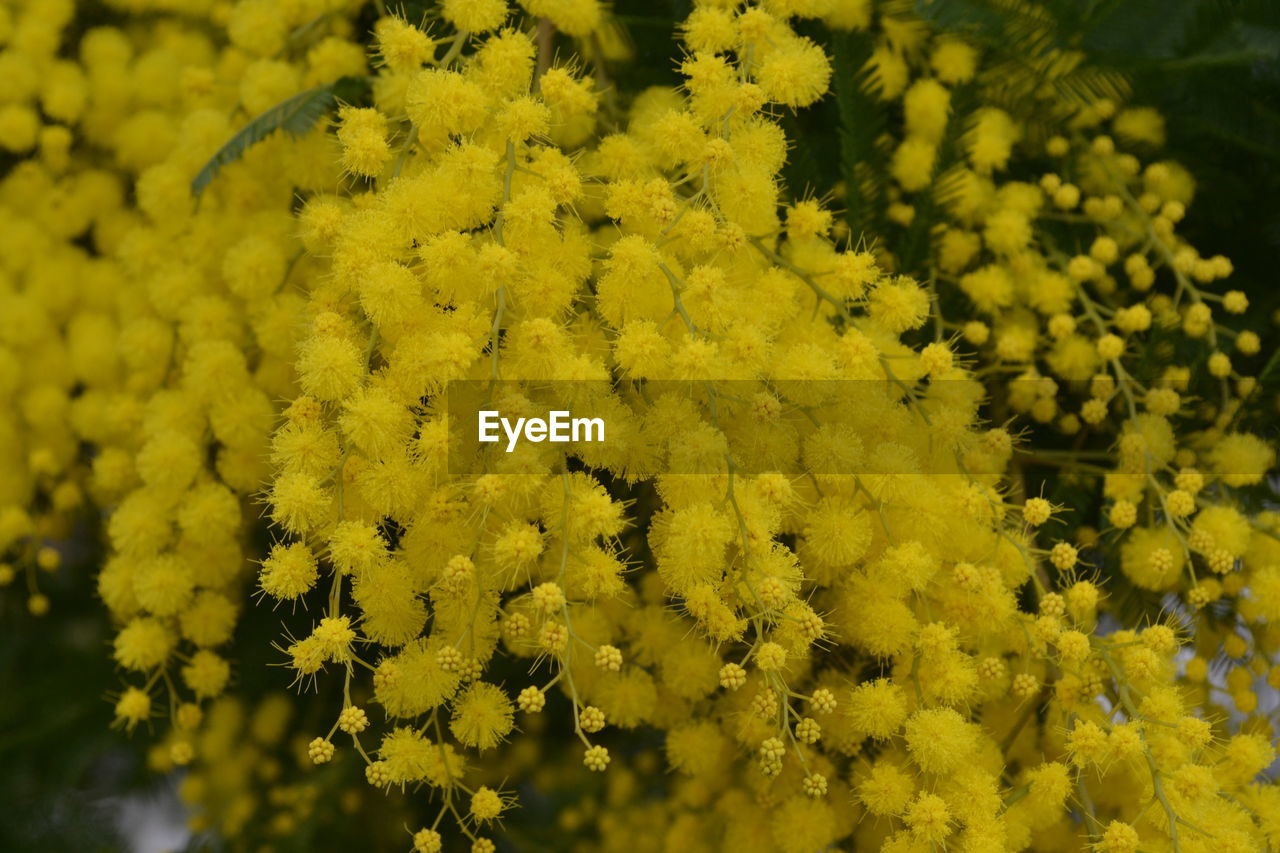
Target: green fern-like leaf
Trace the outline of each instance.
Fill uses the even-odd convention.
[[[887,154],[881,142],[887,125],[885,106],[873,93],[872,72],[866,67],[872,51],[872,39],[866,34],[833,32],[831,36],[833,67],[833,85],[840,127],[840,153],[847,194],[845,216],[856,243],[864,236],[881,233],[886,201]]]
[[[964,33],[970,38],[982,44],[1029,58],[1039,57],[1064,46],[1065,33],[1057,19],[1044,7],[1028,0],[916,0],[915,7],[917,13],[939,30]]]
[[[963,31],[976,37],[996,37],[1003,30],[1006,16],[999,10],[992,8],[991,4],[977,0],[915,0],[915,12],[938,29],[953,31]]]
[[[240,159],[248,149],[265,139],[277,130],[282,130],[298,138],[309,132],[332,107],[337,98],[335,91],[337,83],[302,91],[272,107],[254,119],[238,132],[209,160],[192,181],[191,188],[194,195],[198,197],[223,167]]]
[[[1131,86],[1126,75],[1113,69],[1089,65],[1082,65],[1073,71],[1054,80],[1053,85],[1057,93],[1065,102],[1080,106],[1108,99],[1119,101],[1128,95]]]

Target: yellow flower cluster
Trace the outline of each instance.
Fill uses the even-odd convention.
[[[25,573],[32,614],[48,611],[39,571],[84,571],[112,615],[120,725],[161,729],[155,768],[182,766],[194,824],[248,850],[324,817],[324,795],[396,849],[436,852],[461,836],[483,853],[520,803],[511,785],[579,792],[558,827],[602,850],[952,850],[1247,851],[1280,844],[1280,793],[1263,774],[1276,758],[1261,693],[1280,686],[1280,515],[1253,511],[1244,496],[1275,464],[1275,447],[1238,426],[1259,385],[1243,372],[1260,339],[1223,323],[1248,309],[1225,257],[1204,257],[1177,232],[1195,188],[1186,170],[1159,157],[1161,116],[1105,100],[1040,105],[1056,124],[1047,139],[1030,138],[1006,74],[984,75],[981,49],[890,4],[856,0],[698,1],[679,31],[683,87],[615,93],[603,73],[624,51],[617,24],[598,0],[443,0],[425,24],[355,0],[115,1],[122,24],[80,28],[71,0],[3,0],[0,24],[0,244],[0,581]],[[892,196],[887,234],[852,234],[823,200],[787,194],[780,174],[791,151],[779,116],[817,103],[834,83],[817,27],[867,40],[869,93],[902,115],[885,139]],[[598,448],[527,444],[466,476],[450,463],[462,429],[445,404],[451,382],[490,381],[508,410],[528,411],[533,387],[568,382],[616,437]],[[241,126],[344,79],[365,84],[324,120],[218,154]],[[1027,482],[1037,465],[1095,485],[1107,503],[1102,532]],[[57,551],[98,510],[105,554],[93,571],[64,565]],[[273,669],[258,674],[266,651],[236,638],[248,612],[274,625]],[[197,198],[190,183],[212,157],[221,167]],[[923,237],[927,260],[912,262],[897,236]],[[1135,594],[1164,613],[1153,621],[1124,608]],[[937,206],[944,223],[914,235],[921,209]]]

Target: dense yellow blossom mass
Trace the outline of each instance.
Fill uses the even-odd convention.
[[[34,615],[52,606],[38,584],[77,518],[100,512],[105,553],[90,577],[114,624],[115,720],[134,737],[155,737],[154,770],[182,767],[193,826],[245,851],[298,833],[325,796],[395,849],[491,851],[529,791],[576,790],[578,801],[550,820],[579,850],[1246,851],[1280,845],[1280,792],[1263,773],[1277,757],[1259,691],[1280,685],[1280,515],[1253,512],[1239,496],[1276,464],[1273,444],[1237,427],[1240,410],[1258,395],[1259,337],[1231,325],[1249,306],[1227,259],[1192,246],[1177,231],[1196,190],[1191,174],[1160,155],[1165,119],[1145,106],[1047,96],[1035,123],[989,93],[980,46],[934,31],[900,4],[852,0],[697,1],[670,46],[683,86],[616,92],[602,70],[627,50],[618,23],[598,0],[451,0],[404,9],[353,0],[111,0],[109,22],[85,27],[72,0],[3,0],[0,28],[0,557]],[[791,147],[781,119],[828,95],[834,65],[812,33],[815,25],[866,36],[868,96],[898,105],[902,121],[883,137],[897,230],[934,205],[942,221],[920,236],[928,262],[911,269],[882,235],[853,233],[838,213],[844,185],[818,197],[781,182]],[[493,381],[512,412],[532,406],[523,389],[569,380],[617,438],[600,446],[526,445],[465,477],[449,461],[462,429],[443,403],[457,380]],[[1103,530],[1027,485],[1028,464],[1060,465],[1106,495]],[[1044,450],[1022,438],[1031,428],[1103,439],[1104,453]],[[241,127],[293,105],[194,188],[191,182]],[[1126,616],[1130,590],[1165,595],[1159,620]],[[241,624],[253,612],[273,621],[273,647],[248,646]],[[1016,162],[1041,175],[1034,183],[1006,177]],[[939,295],[967,313],[944,319]]]

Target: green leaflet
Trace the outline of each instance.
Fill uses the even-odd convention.
[[[255,118],[231,138],[205,165],[191,182],[192,193],[198,197],[223,167],[240,159],[250,147],[264,140],[274,132],[281,129],[296,137],[305,136],[330,109],[337,99],[337,83],[306,90],[288,98]]]
[[[1054,80],[1053,85],[1058,95],[1066,101],[1080,105],[1094,103],[1103,99],[1121,100],[1126,97],[1130,89],[1130,83],[1127,75],[1114,69],[1086,64]]]

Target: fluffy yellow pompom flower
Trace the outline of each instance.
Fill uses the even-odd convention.
[[[1103,832],[1097,848],[1102,853],[1136,853],[1140,846],[1140,836],[1133,826],[1119,821],[1111,821]]]
[[[938,774],[949,772],[959,767],[969,760],[978,744],[972,725],[951,708],[920,710],[905,722],[905,739],[908,751],[912,758],[924,772]]]
[[[768,100],[792,107],[802,107],[810,105],[825,94],[831,74],[830,63],[822,48],[806,39],[795,38],[771,51],[761,64],[756,74],[759,85]]]
[[[177,638],[165,624],[153,618],[141,617],[134,619],[124,626],[117,635],[114,642],[114,656],[117,662],[129,669],[144,671],[153,669],[166,661],[175,647]]]
[[[202,649],[194,654],[188,664],[182,668],[182,677],[184,682],[198,698],[204,699],[216,697],[222,693],[230,678],[230,665],[226,660],[210,650]]]
[[[318,565],[314,553],[303,542],[294,542],[287,545],[278,544],[273,547],[268,557],[263,561],[260,582],[263,591],[275,598],[285,600],[296,598],[310,590],[316,583],[318,576]]]
[[[509,13],[504,0],[444,0],[441,7],[441,15],[461,31],[479,34],[500,28]]]
[[[433,41],[430,36],[411,24],[399,18],[389,16],[380,19],[375,26],[375,34],[379,53],[388,67],[398,72],[406,72],[420,68],[422,64],[432,57],[433,49]]]
[[[901,814],[906,808],[916,790],[916,783],[911,774],[889,761],[877,760],[865,775],[856,785],[857,798],[871,814],[880,816]]]
[[[475,820],[483,822],[491,821],[497,818],[503,810],[505,805],[500,795],[495,791],[485,786],[481,786],[471,797],[470,808],[470,814]]]
[[[387,132],[386,118],[379,111],[365,108],[344,107],[339,114],[340,126],[338,132],[338,139],[342,146],[342,166],[357,176],[371,177],[376,176],[391,158],[392,153],[386,138]]]
[[[487,100],[483,91],[476,83],[460,74],[437,69],[426,69],[418,74],[409,85],[406,97],[408,113],[421,135],[429,139],[473,131],[483,120],[486,113]]]
[[[903,276],[877,284],[869,299],[869,312],[872,319],[887,331],[896,334],[919,327],[929,315],[929,295],[914,282]]]
[[[513,709],[510,701],[500,688],[489,683],[479,682],[470,687],[455,701],[450,729],[456,738],[465,745],[483,750],[494,747],[510,733],[513,727]]]
[[[926,793],[920,795],[907,809],[903,819],[914,835],[921,840],[930,844],[936,844],[943,841],[951,832],[951,815],[944,800],[935,795]]]
[[[149,694],[135,687],[129,687],[124,691],[116,702],[114,710],[116,721],[128,731],[132,731],[138,723],[146,721],[152,715],[152,702]]]
[[[355,521],[343,521],[336,526],[328,542],[330,558],[336,570],[345,574],[360,575],[385,561],[389,555],[387,543],[375,526],[366,523]]]
[[[852,692],[843,710],[854,728],[870,737],[880,740],[888,739],[897,733],[906,719],[908,711],[907,698],[902,688],[886,679],[879,680],[858,685]]]
[[[1244,433],[1233,433],[1224,437],[1214,445],[1209,455],[1209,461],[1213,471],[1228,485],[1238,487],[1260,483],[1265,473],[1276,464],[1276,448],[1255,435]]]
[[[957,39],[941,39],[930,58],[930,64],[939,81],[951,85],[966,83],[973,78],[977,65],[977,48],[965,42]]]
[[[304,391],[323,401],[339,400],[350,394],[358,385],[364,373],[363,359],[359,348],[346,337],[335,334],[320,334],[305,342],[301,349],[298,366],[301,384]]]

